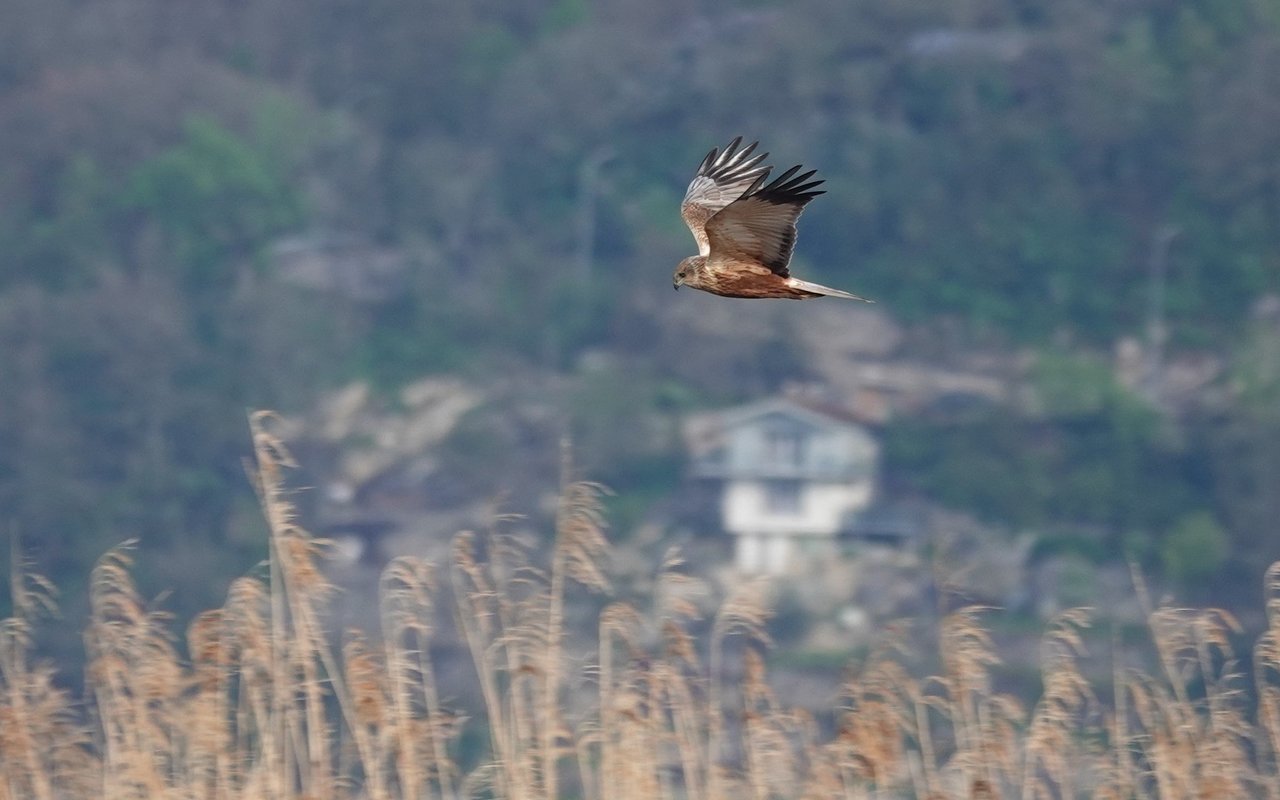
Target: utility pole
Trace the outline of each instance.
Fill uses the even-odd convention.
[[[1145,369],[1142,384],[1143,393],[1149,401],[1158,406],[1163,399],[1163,373],[1164,351],[1168,336],[1166,321],[1165,291],[1168,255],[1171,244],[1181,231],[1175,226],[1166,224],[1159,227],[1153,234],[1148,265],[1148,311],[1146,329],[1147,348]]]
[[[576,262],[578,280],[584,283],[590,279],[593,268],[593,262],[596,220],[596,207],[597,189],[601,168],[614,157],[614,151],[610,146],[596,148],[579,167],[578,183],[577,257]]]

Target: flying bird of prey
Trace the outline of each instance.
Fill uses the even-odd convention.
[[[797,175],[802,166],[796,165],[766,184],[772,167],[760,165],[768,153],[752,156],[758,142],[739,150],[743,138],[738,136],[721,152],[714,148],[704,158],[682,201],[681,214],[698,244],[699,254],[681,260],[672,279],[676,289],[683,285],[727,297],[804,299],[826,295],[871,302],[850,293],[792,277],[788,266],[795,245],[797,220],[806,204],[823,192],[815,189],[824,181],[812,179],[816,169]]]

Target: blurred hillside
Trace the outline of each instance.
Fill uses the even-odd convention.
[[[245,409],[269,407],[305,417],[330,390],[363,382],[389,414],[414,407],[406,388],[425,378],[461,380],[466,407],[432,441],[431,489],[442,508],[553,488],[557,437],[572,433],[586,473],[617,489],[610,510],[622,536],[658,511],[682,478],[677,419],[684,411],[757,397],[798,381],[848,388],[857,368],[941,370],[999,380],[997,397],[970,392],[900,407],[884,423],[886,492],[938,502],[1007,534],[1032,534],[1040,555],[1069,552],[1093,565],[1129,556],[1202,602],[1234,602],[1279,554],[1272,533],[1280,502],[1280,4],[1274,0],[911,3],[473,2],[290,0],[9,0],[0,15],[0,524],[20,535],[58,585],[79,585],[92,558],[129,535],[170,554],[143,583],[155,589],[203,576],[174,599],[180,608],[205,608],[255,558],[253,501],[243,474]],[[796,272],[878,299],[875,311],[744,303],[666,289],[671,268],[694,247],[677,211],[689,174],[707,150],[737,134],[761,139],[781,167],[804,161],[829,181],[801,225]]]

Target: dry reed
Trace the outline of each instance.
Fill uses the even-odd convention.
[[[1267,627],[1253,647],[1248,683],[1231,648],[1240,626],[1221,610],[1149,609],[1155,673],[1116,666],[1109,708],[1084,677],[1086,610],[1067,611],[1050,623],[1041,647],[1042,695],[1030,710],[992,688],[1001,663],[980,607],[959,608],[939,622],[939,675],[915,678],[901,632],[893,628],[860,664],[850,667],[826,738],[821,720],[781,705],[767,680],[766,585],[745,581],[719,606],[700,642],[708,593],[672,551],[662,562],[648,608],[612,601],[600,612],[592,664],[582,671],[565,616],[582,592],[609,592],[601,487],[576,479],[565,449],[561,498],[547,559],[506,533],[501,518],[490,531],[457,535],[447,573],[458,631],[471,655],[483,705],[482,718],[469,723],[441,700],[434,657],[439,593],[436,567],[417,558],[396,558],[381,574],[379,637],[349,630],[338,648],[324,622],[332,588],[323,571],[326,546],[298,526],[283,476],[293,461],[265,413],[251,417],[255,462],[251,473],[271,533],[267,569],[233,582],[223,607],[198,615],[187,628],[184,658],[167,614],[139,596],[129,571],[136,549],[129,542],[104,554],[90,576],[91,615],[84,637],[88,660],[83,704],[56,687],[54,669],[34,660],[33,629],[56,608],[54,588],[12,558],[12,615],[0,624],[0,798],[188,798],[201,800],[371,798],[538,800],[573,796],[593,800],[869,800],[873,798],[1280,798],[1280,563],[1265,576]],[[477,766],[462,770],[458,740],[464,723],[485,728],[490,750]]]

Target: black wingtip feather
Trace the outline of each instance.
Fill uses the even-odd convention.
[[[771,185],[771,187],[779,188],[800,169],[800,165],[796,165],[787,170],[775,179]]]
[[[772,203],[807,203],[815,197],[826,192],[815,188],[825,183],[823,179],[812,181],[808,180],[816,174],[816,170],[811,170],[799,175],[794,174],[801,169],[801,165],[796,165],[787,170],[767,185],[763,185],[763,175],[743,197],[753,196]]]
[[[704,158],[697,172],[697,176],[703,176],[718,182],[731,182],[745,178],[755,177],[752,183],[743,194],[742,198],[754,196],[772,203],[806,203],[826,191],[815,188],[825,183],[824,179],[810,180],[816,173],[816,169],[797,175],[803,166],[796,164],[769,182],[772,167],[759,165],[769,156],[768,152],[752,155],[760,143],[756,141],[740,150],[744,138],[740,135],[734,137],[723,149],[712,148]]]
[[[713,147],[704,158],[700,165],[696,174],[701,175],[705,173],[709,167],[715,160],[718,154],[717,148]]]

